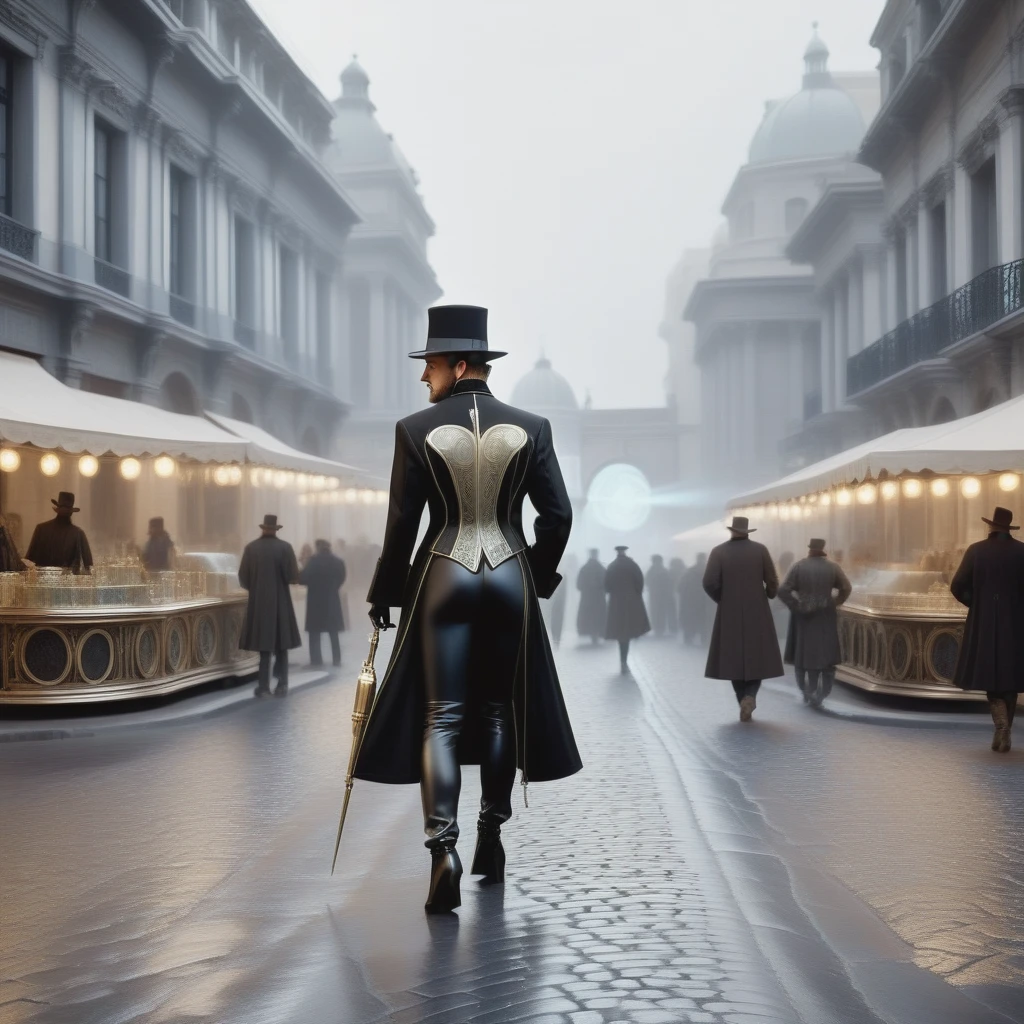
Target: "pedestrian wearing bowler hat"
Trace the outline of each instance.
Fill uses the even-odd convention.
[[[968,547],[950,586],[953,597],[969,608],[953,682],[964,690],[985,690],[994,725],[993,750],[1004,753],[1011,749],[1010,736],[1019,693],[1024,691],[1024,546],[1010,534],[1020,528],[1012,523],[1013,515],[1009,509],[997,507],[991,519],[982,519],[990,528],[989,537]]]
[[[70,492],[60,492],[57,499],[50,499],[56,517],[36,526],[24,558],[38,567],[57,567],[69,570],[75,574],[89,574],[94,561],[85,532],[71,522],[71,516],[81,510],[75,506],[75,495]]]
[[[427,346],[409,356],[425,361],[421,381],[427,385],[431,406],[398,421],[385,540],[368,595],[371,621],[378,630],[391,627],[390,609],[402,608],[391,660],[379,687],[357,755],[355,777],[385,783],[420,783],[432,876],[425,908],[430,913],[449,912],[460,905],[461,862],[456,851],[462,764],[480,764],[482,795],[472,873],[493,884],[504,880],[505,857],[499,831],[512,815],[511,794],[518,765],[524,784],[571,776],[582,767],[563,700],[538,598],[550,598],[562,580],[556,570],[569,538],[572,510],[555,454],[549,421],[499,402],[486,386],[491,360],[505,354],[488,349],[486,309],[474,306],[440,306],[429,309]],[[522,506],[527,495],[536,511],[533,545],[523,535]],[[423,508],[431,515],[426,537],[413,558]]]
[[[848,599],[852,588],[843,570],[826,556],[824,539],[810,539],[808,556],[792,565],[778,591],[778,598],[791,610],[784,659],[786,663],[794,665],[797,682],[806,703],[818,708],[831,691],[835,674],[835,667],[841,659],[836,608]]]
[[[605,638],[618,641],[620,653],[620,673],[626,676],[629,672],[627,660],[631,641],[649,632],[651,627],[643,597],[644,581],[643,571],[633,559],[626,555],[627,546],[621,545],[615,548],[617,555],[609,564],[605,572],[604,588],[608,596],[608,605]]]
[[[709,678],[731,680],[740,710],[740,721],[749,722],[756,707],[756,698],[762,679],[782,676],[784,671],[769,601],[778,592],[778,576],[766,546],[749,539],[750,529],[747,517],[734,517],[730,526],[731,539],[713,549],[706,565],[703,581],[704,590],[717,605],[705,675]]]
[[[247,610],[239,644],[240,649],[259,652],[258,684],[254,692],[257,697],[270,697],[271,656],[274,658],[274,674],[278,682],[273,695],[284,697],[288,691],[288,650],[301,647],[301,638],[289,588],[290,584],[297,583],[299,574],[295,553],[291,545],[276,536],[280,528],[276,515],[265,515],[261,528],[261,536],[245,546],[239,569],[239,582],[248,592]]]
[[[149,520],[148,529],[148,538],[142,550],[142,561],[145,568],[149,571],[165,571],[171,569],[173,553],[175,549],[174,543],[165,527],[163,517],[154,517]]]

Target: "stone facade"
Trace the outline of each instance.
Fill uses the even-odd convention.
[[[352,204],[321,162],[335,112],[242,0],[0,0],[0,59],[8,142],[0,222],[0,326],[5,347],[39,356],[53,373],[74,386],[196,413],[206,408],[251,421],[309,452],[329,455],[346,406],[339,396],[347,372],[339,339],[342,314],[341,263],[346,237],[358,218]]]

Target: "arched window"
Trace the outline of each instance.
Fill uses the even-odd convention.
[[[802,198],[794,198],[786,201],[784,217],[785,219],[785,231],[787,235],[792,234],[800,225],[806,216],[808,208],[808,201]]]
[[[189,415],[199,415],[201,410],[199,401],[194,387],[185,375],[179,372],[173,372],[163,382],[160,393],[162,407],[168,411]]]

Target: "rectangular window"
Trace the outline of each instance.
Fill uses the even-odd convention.
[[[972,254],[973,262],[972,273],[976,276],[998,264],[998,239],[996,177],[995,160],[993,156],[971,178]]]
[[[246,327],[255,327],[255,242],[253,225],[243,217],[236,215],[234,219],[235,252],[234,275],[234,314],[236,321]]]
[[[292,249],[282,244],[279,248],[279,261],[280,265],[279,286],[280,334],[285,343],[285,352],[293,357],[297,354],[299,345],[299,301],[298,256]]]
[[[946,203],[942,202],[928,211],[931,222],[932,255],[931,260],[931,276],[932,298],[936,302],[948,293],[948,283],[947,248],[948,244]]]
[[[183,296],[184,273],[183,268],[183,215],[185,184],[184,175],[177,167],[172,166],[170,172],[170,211],[169,215],[170,271],[170,292],[174,295]]]
[[[11,217],[12,209],[12,163],[13,55],[9,50],[0,49],[0,213]]]
[[[908,318],[908,290],[907,257],[908,249],[906,229],[901,228],[897,235],[895,245],[895,319],[897,325]]]
[[[96,257],[108,263],[113,263],[112,248],[111,191],[112,155],[113,144],[111,130],[98,119],[95,123],[94,138],[94,253]]]

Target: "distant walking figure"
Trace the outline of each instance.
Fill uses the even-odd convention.
[[[604,586],[605,578],[605,568],[598,559],[599,552],[597,548],[589,550],[589,558],[580,569],[576,581],[576,586],[580,596],[577,614],[577,633],[580,639],[588,636],[594,645],[604,635],[607,619],[607,597]]]
[[[1004,754],[1011,749],[1011,731],[1019,693],[1024,692],[1024,546],[1010,535],[1020,527],[1012,525],[1013,513],[997,506],[992,519],[982,519],[991,529],[988,538],[968,547],[950,586],[953,596],[969,609],[953,683],[964,690],[985,690],[994,725],[993,750]]]
[[[322,538],[315,541],[315,552],[299,572],[299,583],[307,587],[305,626],[308,637],[311,666],[323,665],[321,634],[327,632],[332,653],[332,664],[336,667],[341,665],[340,634],[345,628],[341,603],[340,590],[346,579],[346,567],[343,560],[331,552],[330,543]]]
[[[784,670],[769,603],[778,591],[778,578],[767,548],[749,539],[750,530],[747,517],[734,517],[729,528],[731,539],[713,549],[706,565],[703,582],[704,590],[718,605],[714,623],[705,675],[709,678],[731,680],[740,709],[740,721],[749,722],[756,707],[756,698],[762,679],[783,676]]]
[[[678,585],[680,623],[685,644],[694,641],[705,645],[709,642],[713,620],[713,606],[704,590],[703,581],[708,556],[702,552],[697,555],[696,564],[685,571]]]
[[[616,546],[617,557],[609,565],[605,572],[604,588],[609,597],[605,638],[618,641],[620,652],[620,672],[624,675],[628,673],[627,658],[631,641],[650,631],[650,624],[643,599],[644,575],[638,564],[626,555],[627,546]]]
[[[835,675],[835,667],[841,659],[836,608],[848,599],[852,588],[842,569],[826,557],[824,539],[810,539],[808,556],[792,565],[778,591],[778,597],[791,611],[784,658],[786,664],[794,664],[796,679],[806,703],[818,708],[831,691]]]
[[[661,555],[654,555],[650,566],[647,571],[645,580],[648,598],[648,605],[654,634],[659,637],[671,630],[672,621],[676,618],[676,608],[672,585],[672,577]]]

